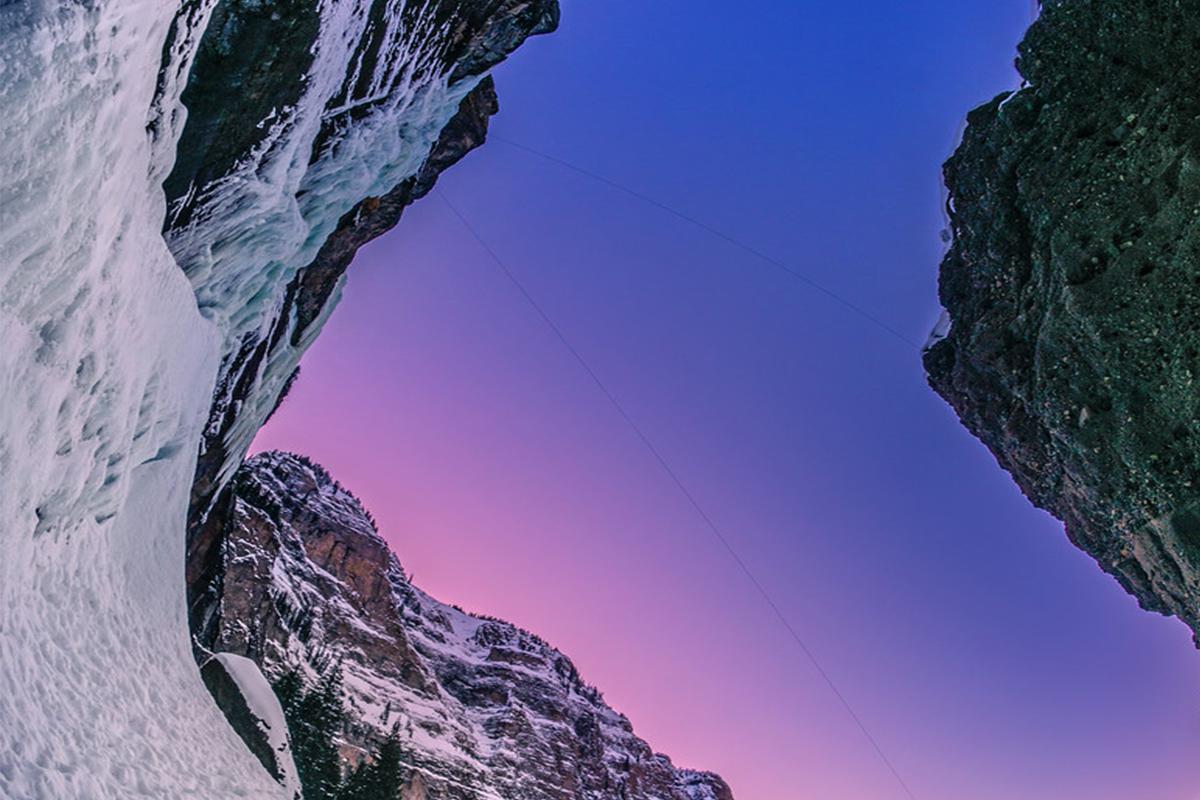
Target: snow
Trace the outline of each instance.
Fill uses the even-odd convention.
[[[953,322],[949,312],[943,308],[940,313],[938,321],[935,324],[922,348],[923,352],[928,351],[940,342],[949,336]]]
[[[212,657],[220,663],[237,685],[252,714],[258,719],[277,760],[278,765],[283,775],[281,782],[288,797],[300,797],[301,786],[290,748],[287,725],[283,710],[275,693],[255,662],[245,657],[230,653],[218,653]]]
[[[175,122],[160,125],[159,138],[147,137],[162,49],[175,6],[156,0],[88,4],[20,3],[0,7],[0,274],[0,528],[0,798],[281,797],[282,792],[244,747],[207,695],[190,654],[183,594],[183,522],[198,437],[219,357],[221,339],[197,311],[194,293],[159,236],[165,209],[158,183],[173,159],[173,143],[162,138]],[[177,98],[162,96],[158,109],[177,107]]]
[[[268,144],[225,181],[202,189],[204,211],[168,248],[160,233],[166,210],[161,189],[185,115],[178,94],[214,0],[189,3],[183,31],[172,39],[165,82],[155,87],[177,4],[168,0],[97,0],[87,3],[0,3],[0,312],[0,669],[0,799],[281,798],[286,796],[228,726],[200,681],[187,638],[183,574],[184,522],[197,449],[220,366],[244,333],[260,330],[278,310],[280,290],[354,201],[386,190],[415,170],[471,82],[451,86],[431,68],[438,38],[426,29],[399,30],[403,0],[390,2],[386,25],[397,54],[371,80],[376,91],[400,87],[352,125],[343,126],[315,164],[308,165],[308,152],[367,23],[366,0],[321,0],[322,30],[306,95],[271,122]],[[236,436],[239,456],[319,324],[303,342],[270,365]]]

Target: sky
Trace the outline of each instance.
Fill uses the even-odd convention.
[[[918,800],[1192,800],[1200,796],[1200,659],[1183,624],[1145,612],[1066,539],[1058,522],[1033,508],[924,381],[918,352],[794,277],[637,197],[512,145],[532,148],[629,188],[779,260],[920,343],[937,319],[936,272],[942,246],[940,164],[953,148],[967,110],[1016,84],[1011,59],[1032,14],[1030,0],[865,0],[855,3],[767,0],[748,6],[708,0],[564,0],[561,31],[532,40],[495,72],[502,105],[489,143],[442,177],[439,189],[492,248],[662,454],[833,679]],[[301,381],[254,445],[309,453],[366,502],[415,582],[442,600],[510,620],[554,642],[654,746],[682,765],[720,772],[741,800],[888,800],[907,796],[843,707],[699,515],[576,360],[437,194],[413,206],[395,231],[363,249],[351,268],[342,304],[304,361]]]

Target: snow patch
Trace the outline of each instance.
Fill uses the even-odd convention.
[[[922,348],[923,352],[927,352],[940,342],[949,336],[953,323],[949,311],[943,308],[937,321]]]

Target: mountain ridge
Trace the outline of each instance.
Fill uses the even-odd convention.
[[[358,762],[392,732],[401,737],[410,774],[419,773],[429,799],[470,800],[493,797],[521,797],[530,800],[733,800],[728,786],[714,774],[678,768],[635,736],[627,718],[608,707],[599,691],[585,682],[569,659],[540,637],[507,622],[467,612],[436,600],[412,584],[361,502],[317,464],[302,456],[274,451],[249,458],[231,482],[233,501],[222,532],[220,574],[210,578],[203,602],[205,649],[250,657],[271,677],[295,668],[315,679],[324,664],[338,663],[342,672],[348,721],[337,742],[347,767]]]

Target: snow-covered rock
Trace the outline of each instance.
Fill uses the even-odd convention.
[[[292,755],[288,728],[283,709],[272,687],[255,662],[243,656],[227,653],[218,653],[209,657],[201,666],[201,674],[207,687],[225,713],[228,720],[251,751],[283,787],[288,797],[297,800],[301,799],[301,786],[297,769]]]
[[[204,509],[233,469],[336,301],[342,273],[357,243],[395,223],[404,204],[427,190],[471,125],[448,126],[470,104],[486,118],[490,86],[483,74],[528,34],[552,28],[558,17],[554,0],[103,0],[70,3],[0,1],[0,527],[0,798],[266,798],[286,795],[227,724],[202,685],[189,646],[183,570],[188,509]]]
[[[469,614],[432,598],[412,584],[356,498],[310,460],[276,451],[251,458],[236,474],[229,504],[218,512],[222,519],[219,553],[204,575],[197,607],[206,647],[254,658],[268,675],[278,675],[295,665],[316,674],[314,665],[341,662],[350,721],[340,743],[345,759],[354,762],[394,730],[403,743],[409,780],[420,782],[428,798],[563,800],[732,800],[728,787],[715,775],[676,768],[633,733],[629,720],[606,705],[598,691],[584,682],[569,659],[537,636],[500,620]]]
[[[559,19],[555,0],[225,0],[218,4],[198,48],[182,98],[188,110],[175,166],[164,183],[170,210],[165,231],[169,247],[193,285],[201,312],[222,335],[221,365],[202,444],[190,517],[194,531],[295,375],[300,360],[339,301],[345,270],[359,246],[394,226],[406,206],[431,190],[438,174],[484,140],[488,117],[498,109],[488,70],[531,35],[554,30]]]

